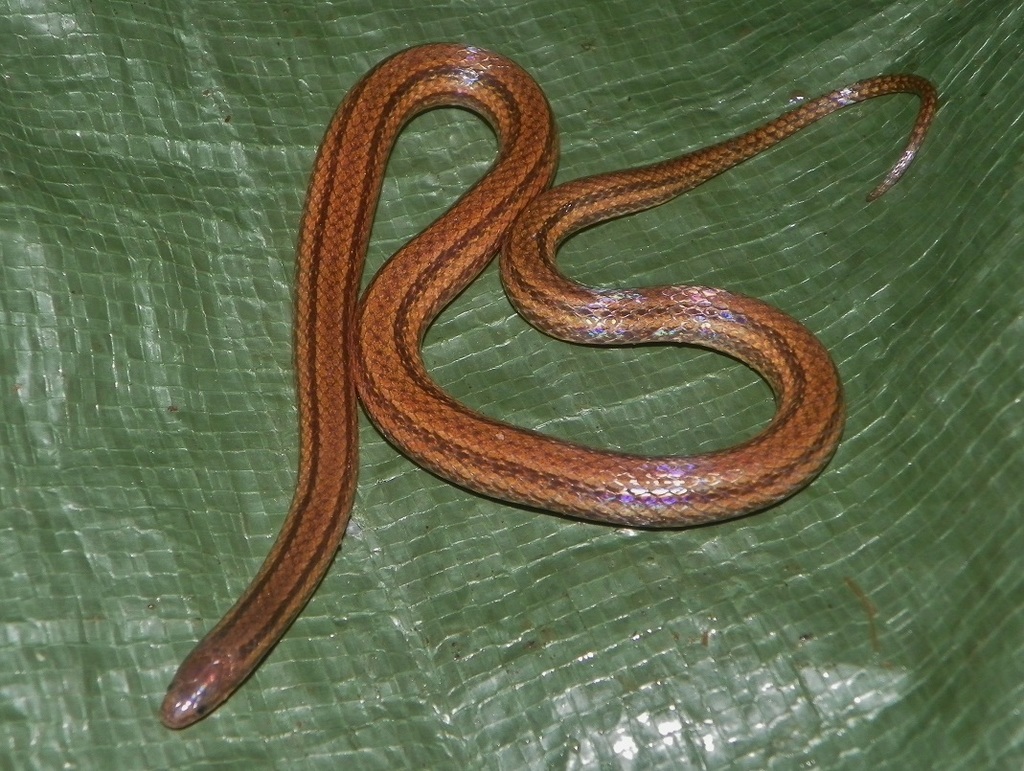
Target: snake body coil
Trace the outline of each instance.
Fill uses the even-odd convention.
[[[839,376],[826,350],[807,329],[788,316],[757,300],[710,287],[680,286],[609,291],[578,285],[557,271],[554,252],[568,236],[597,222],[650,208],[693,188],[844,106],[887,94],[916,93],[922,104],[905,153],[870,197],[882,195],[905,171],[924,139],[938,102],[932,85],[915,75],[891,75],[866,80],[823,96],[734,139],[652,166],[575,181],[546,192],[557,164],[557,140],[550,108],[535,81],[511,61],[478,48],[430,44],[405,51],[382,62],[351,90],[329,125],[314,166],[299,237],[296,339],[301,448],[297,493],[278,540],[246,593],[182,663],[163,702],[162,721],[171,728],[186,727],[215,709],[248,677],[297,616],[326,572],[345,531],[353,499],[357,464],[356,395],[380,431],[418,464],[455,483],[489,496],[591,520],[634,526],[676,527],[737,517],[776,503],[807,485],[829,461],[842,434],[844,414]],[[741,360],[765,378],[776,396],[776,416],[758,436],[727,450],[694,456],[646,457],[584,448],[484,417],[453,400],[428,377],[419,351],[423,335],[437,314],[478,275],[503,244],[502,276],[509,295],[529,321],[555,337],[587,344],[674,342],[712,348]],[[386,162],[400,130],[413,116],[437,106],[461,106],[482,115],[498,135],[499,156],[491,170],[442,217],[398,252],[376,275],[360,306],[357,289]]]

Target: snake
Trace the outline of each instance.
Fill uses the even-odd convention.
[[[839,374],[827,350],[803,324],[760,300],[714,287],[694,285],[609,289],[579,285],[557,269],[555,252],[571,235],[604,221],[652,208],[700,185],[839,109],[876,97],[904,93],[918,96],[920,108],[902,155],[868,198],[878,198],[898,181],[918,153],[938,105],[936,89],[919,75],[895,74],[869,78],[808,101],[747,133],[653,165],[580,179],[551,188],[558,161],[558,140],[551,108],[538,83],[512,60],[479,48],[456,44],[428,44],[402,51],[379,63],[350,90],[331,119],[313,165],[298,238],[295,347],[300,447],[296,493],[281,530],[264,563],[242,596],[182,662],[169,687],[159,715],[167,728],[185,728],[216,709],[252,674],[306,605],[335,557],[350,518],[357,478],[357,422],[359,403],[385,438],[417,464],[456,485],[497,500],[585,520],[639,528],[679,528],[740,517],[776,504],[808,485],[832,458],[844,429],[845,411]],[[586,345],[684,344],[718,351],[748,366],[770,384],[776,413],[761,433],[732,447],[702,454],[656,457],[586,447],[484,416],[457,401],[434,382],[424,365],[420,345],[434,318],[501,252],[500,272],[507,294],[525,318],[549,336]],[[461,107],[481,116],[497,135],[498,155],[490,169],[449,210],[392,256],[360,297],[363,264],[387,163],[399,133],[413,117],[436,107]]]

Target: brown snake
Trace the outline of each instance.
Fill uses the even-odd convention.
[[[828,463],[843,431],[844,413],[839,376],[826,350],[808,330],[787,315],[757,300],[710,287],[681,286],[620,290],[595,289],[572,282],[555,268],[555,251],[571,234],[596,223],[656,206],[712,178],[840,108],[878,96],[907,92],[921,97],[920,111],[902,157],[868,198],[884,194],[905,172],[923,140],[938,104],[935,89],[916,75],[883,75],[834,91],[736,138],[651,166],[578,180],[546,192],[557,164],[557,139],[550,108],[535,81],[511,61],[480,49],[453,45],[427,45],[403,51],[378,65],[351,90],[328,126],[312,174],[299,237],[296,348],[301,447],[297,492],[279,538],[248,590],[180,666],[164,701],[161,720],[172,729],[191,725],[217,707],[251,674],[306,604],[334,557],[350,516],[357,466],[357,396],[380,431],[416,463],[459,485],[492,497],[594,521],[645,527],[678,527],[732,518],[770,506],[806,486]],[[759,435],[727,450],[692,456],[648,457],[589,449],[484,417],[453,400],[430,379],[419,352],[424,333],[440,311],[478,275],[503,243],[502,276],[508,293],[527,320],[554,337],[586,344],[683,343],[718,350],[747,364],[769,382],[776,400],[776,416]],[[484,117],[498,135],[499,155],[492,169],[442,217],[398,252],[377,274],[359,305],[358,291],[366,248],[388,157],[402,127],[416,115],[438,106],[462,106]]]

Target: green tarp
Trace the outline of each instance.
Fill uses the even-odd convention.
[[[1024,537],[1021,524],[1024,321],[1023,7],[1003,2],[713,0],[703,3],[528,0],[520,3],[270,2],[5,2],[0,18],[0,768],[641,768],[1014,769],[1024,764]],[[874,101],[832,117],[770,153],[661,209],[584,233],[563,249],[562,264],[576,278],[606,286],[698,282],[758,295],[806,322],[836,357],[850,403],[846,436],[831,466],[806,492],[760,516],[690,531],[644,532],[582,524],[488,501],[438,481],[393,451],[366,422],[354,527],[316,598],[257,674],[214,716],[182,734],[163,729],[155,713],[179,660],[240,593],[269,549],[291,497],[298,456],[292,346],[294,245],[307,177],[323,129],[342,94],[372,65],[400,48],[435,39],[468,42],[513,56],[543,84],[559,121],[563,149],[559,180],[654,161],[719,140],[785,111],[794,100],[885,71],[914,71],[936,82],[944,104],[919,161],[896,190],[871,205],[863,198],[898,155],[917,105],[911,96]],[[456,396],[491,415],[598,446],[674,454],[724,446],[751,434],[773,414],[769,389],[741,365],[706,352],[674,349],[579,350],[538,335],[512,312],[492,269],[446,312],[427,338],[426,357],[435,377]],[[464,113],[443,110],[415,121],[399,141],[375,232],[371,268],[428,222],[490,165],[495,142],[483,123]]]

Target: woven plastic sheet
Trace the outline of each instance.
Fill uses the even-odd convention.
[[[1024,634],[1021,507],[1024,332],[1021,7],[1009,3],[756,1],[594,3],[572,0],[464,4],[374,3],[0,2],[0,757],[7,768],[271,767],[446,768],[1019,768],[1024,760]],[[433,40],[458,40],[498,50],[520,61],[546,88],[562,131],[561,179],[653,161],[727,137],[786,110],[794,99],[885,71],[914,71],[936,81],[945,102],[919,161],[897,189],[871,205],[863,198],[897,156],[917,106],[910,96],[873,101],[840,114],[667,207],[582,234],[563,249],[563,266],[577,278],[607,286],[701,282],[760,296],[805,321],[833,353],[847,387],[850,421],[836,460],[809,489],[774,510],[730,524],[678,532],[640,532],[582,524],[481,499],[414,468],[363,422],[363,460],[353,528],[317,597],[259,671],[216,715],[180,734],[162,728],[155,713],[179,660],[240,593],[270,547],[290,499],[298,454],[292,356],[293,248],[308,172],[324,126],[341,96],[372,64],[403,47]],[[454,304],[429,334],[425,353],[434,376],[457,397],[494,416],[599,446],[675,454],[724,446],[753,433],[773,414],[769,390],[745,368],[709,353],[675,349],[580,350],[543,338],[512,313],[492,269]],[[371,270],[486,170],[495,139],[468,114],[446,110],[420,118],[404,134],[390,168],[371,256]]]

